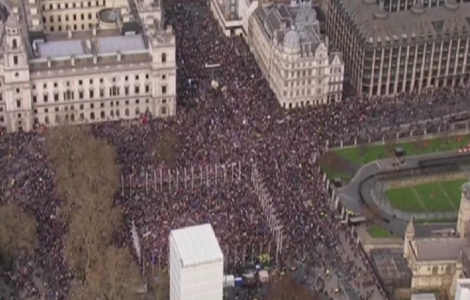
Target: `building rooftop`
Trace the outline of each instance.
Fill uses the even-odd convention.
[[[172,230],[170,233],[170,238],[173,239],[182,262],[183,267],[193,267],[219,261],[223,261],[224,257],[212,227],[210,224],[201,225]]]
[[[284,3],[273,3],[256,8],[255,13],[255,18],[263,25],[264,33],[267,39],[272,40],[274,37],[278,44],[290,47],[296,47],[300,45],[301,53],[314,53],[317,48],[321,43],[319,22],[317,19],[317,13],[311,2],[301,2],[295,5],[288,5]]]
[[[432,238],[428,239],[419,239],[415,241],[415,249],[418,262],[419,261],[456,261],[458,258],[461,251],[469,244],[468,239],[462,238]]]
[[[429,293],[421,293],[417,294],[413,294],[411,298],[411,300],[436,300],[436,298],[435,294]]]
[[[412,9],[388,13],[374,0],[337,0],[337,3],[344,8],[365,38],[372,42],[378,42],[387,40],[402,39],[421,36],[425,37],[434,36],[447,33],[460,32],[463,30],[470,31],[470,3],[456,3],[455,0],[450,0],[445,6],[437,7],[428,7],[424,8],[418,1]]]
[[[99,53],[115,53],[119,51],[122,52],[133,52],[147,50],[142,35],[138,34],[139,35],[132,35],[116,36],[99,38],[97,39],[98,49]]]
[[[39,57],[44,58],[50,57],[51,58],[68,57],[73,55],[74,56],[86,54],[84,46],[82,40],[65,40],[63,41],[59,41],[43,42],[37,43],[38,55]]]

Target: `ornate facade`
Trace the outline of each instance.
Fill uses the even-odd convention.
[[[411,287],[415,290],[434,290],[432,289],[447,290],[451,296],[456,293],[456,286],[459,279],[463,277],[464,271],[464,266],[463,257],[466,255],[469,244],[468,235],[468,223],[470,219],[470,183],[465,183],[462,188],[462,198],[460,207],[456,234],[451,236],[436,238],[420,238],[416,236],[413,220],[411,218],[406,230],[404,246],[404,255],[407,260],[413,275]]]
[[[149,113],[155,116],[168,116],[176,114],[176,79],[175,38],[170,27],[164,28],[163,13],[158,2],[147,0],[133,2],[121,1],[74,1],[70,2],[29,0],[22,6],[11,7],[7,21],[1,26],[0,91],[0,125],[9,131],[30,130],[37,125],[53,126],[63,118],[75,123],[96,122],[109,120],[138,118],[142,113]]]
[[[264,4],[260,2],[258,7],[250,17],[248,26],[247,41],[261,70],[275,93],[281,106],[288,109],[297,107],[308,106],[330,103],[336,101],[341,101],[343,86],[344,66],[341,54],[328,48],[328,37],[320,35],[320,27],[316,12],[311,2],[302,0],[297,2],[293,1],[289,6],[283,3],[274,3]]]

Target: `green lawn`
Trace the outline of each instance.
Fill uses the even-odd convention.
[[[430,183],[426,183],[415,186],[414,185],[414,189],[423,203],[427,211],[431,212],[452,211],[456,210],[451,204],[449,200],[441,188],[440,183],[432,182]]]
[[[324,167],[323,170],[327,175],[329,179],[338,178],[339,178],[343,180],[344,181],[348,182],[350,181],[352,177],[351,175],[344,172],[337,171],[330,167]]]
[[[469,180],[463,179],[457,179],[455,180],[439,182],[426,183],[413,186],[390,189],[385,191],[386,196],[393,207],[400,210],[410,212],[430,212],[453,211],[458,210],[460,204],[461,190],[462,184]]]
[[[399,210],[409,212],[421,212],[425,211],[425,207],[418,199],[413,191],[411,187],[400,187],[402,188],[397,188],[386,190],[385,193],[386,196],[392,206],[393,207]]]
[[[462,185],[466,182],[468,182],[468,179],[457,179],[459,180],[448,181],[442,182],[440,183],[443,190],[444,190],[455,207],[459,207],[461,198],[461,189]]]
[[[437,138],[418,141],[420,142],[414,142],[398,143],[393,147],[401,147],[405,150],[405,154],[409,156],[427,154],[435,152],[440,152],[456,150],[463,146],[467,146],[469,142],[468,136],[450,136],[447,143],[443,143],[441,138]],[[333,150],[337,155],[355,163],[362,164],[377,160],[391,157],[392,154],[388,153],[386,145],[370,145],[368,146],[362,146],[346,148],[339,148]]]
[[[388,231],[379,226],[375,225],[374,225],[367,227],[367,231],[372,238],[393,238],[394,236]]]

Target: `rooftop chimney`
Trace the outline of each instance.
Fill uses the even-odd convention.
[[[69,28],[68,33],[68,37],[70,40],[73,36],[72,32]]]
[[[119,62],[121,62],[121,51],[117,51],[117,55],[116,55],[118,63]]]
[[[97,64],[98,58],[96,54],[93,54],[93,63],[96,64]]]
[[[52,62],[50,57],[47,57],[47,62],[48,68],[51,68],[51,64]]]
[[[71,57],[71,65],[74,66],[75,66],[75,57],[73,54]]]

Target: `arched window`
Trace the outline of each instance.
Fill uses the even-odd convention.
[[[435,265],[432,269],[432,274],[434,275],[438,274],[438,272],[439,268],[436,266]]]
[[[166,53],[162,53],[161,57],[161,61],[162,63],[166,63],[167,59],[167,54]]]
[[[18,45],[17,44],[17,40],[15,39],[14,38],[12,42],[12,46],[15,50],[16,49]]]

